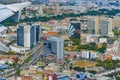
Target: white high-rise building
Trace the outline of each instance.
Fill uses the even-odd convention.
[[[87,59],[93,59],[97,58],[97,53],[92,51],[82,51],[81,53],[81,57]]]
[[[30,25],[26,25],[25,27],[24,25],[24,47],[30,47],[31,46],[30,43],[30,30],[31,26]]]
[[[43,15],[43,10],[42,6],[39,6],[38,14],[39,13],[41,15]]]

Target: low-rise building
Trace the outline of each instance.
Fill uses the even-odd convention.
[[[24,53],[30,50],[31,49],[27,47],[23,47],[15,45],[10,45],[10,49],[15,52],[20,53]]]
[[[69,80],[69,76],[63,73],[54,73],[56,74],[52,73],[46,73],[47,75],[48,80]]]
[[[107,43],[107,38],[99,38],[99,43]]]
[[[82,51],[81,53],[81,57],[87,59],[93,59],[97,58],[97,53],[92,51]]]

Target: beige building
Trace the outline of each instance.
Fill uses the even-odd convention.
[[[101,35],[106,35],[110,36],[112,33],[113,25],[112,18],[105,17],[101,17],[100,19],[100,23],[99,30]]]
[[[100,20],[100,17],[98,16],[91,16],[87,17],[93,19],[94,23],[95,34],[99,34],[99,26],[100,22],[99,24]]]
[[[104,35],[113,36],[113,34],[112,30],[114,27],[115,26],[120,26],[120,16],[119,18],[115,17],[115,19],[113,18],[111,18],[103,16],[86,16],[84,19],[80,18],[85,21],[86,19],[86,22],[81,24],[81,26],[85,26],[85,28],[87,28],[90,32],[90,30],[94,30],[94,33],[98,35],[99,34]],[[116,21],[117,20],[119,21]]]
[[[116,27],[120,28],[120,16],[115,16],[113,19],[113,28]]]
[[[56,12],[59,12],[60,11],[60,7],[59,4],[55,4],[55,8]]]

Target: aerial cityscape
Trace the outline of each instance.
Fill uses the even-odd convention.
[[[0,0],[0,80],[120,80],[120,0]]]

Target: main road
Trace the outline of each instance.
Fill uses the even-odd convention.
[[[8,71],[2,74],[0,74],[0,76],[3,76],[7,78],[10,77],[15,76],[17,68],[18,69],[23,70],[24,69],[28,69],[28,68],[36,63],[37,63],[37,62],[41,55],[39,52],[42,51],[43,44],[37,46],[32,50],[32,54],[28,56],[30,59],[30,61],[28,63],[24,62],[15,68]]]
[[[115,68],[117,69],[108,70],[110,71],[107,70],[103,72],[99,73],[98,73],[94,76],[102,76],[110,74],[117,72],[119,72],[120,70],[120,68]]]

